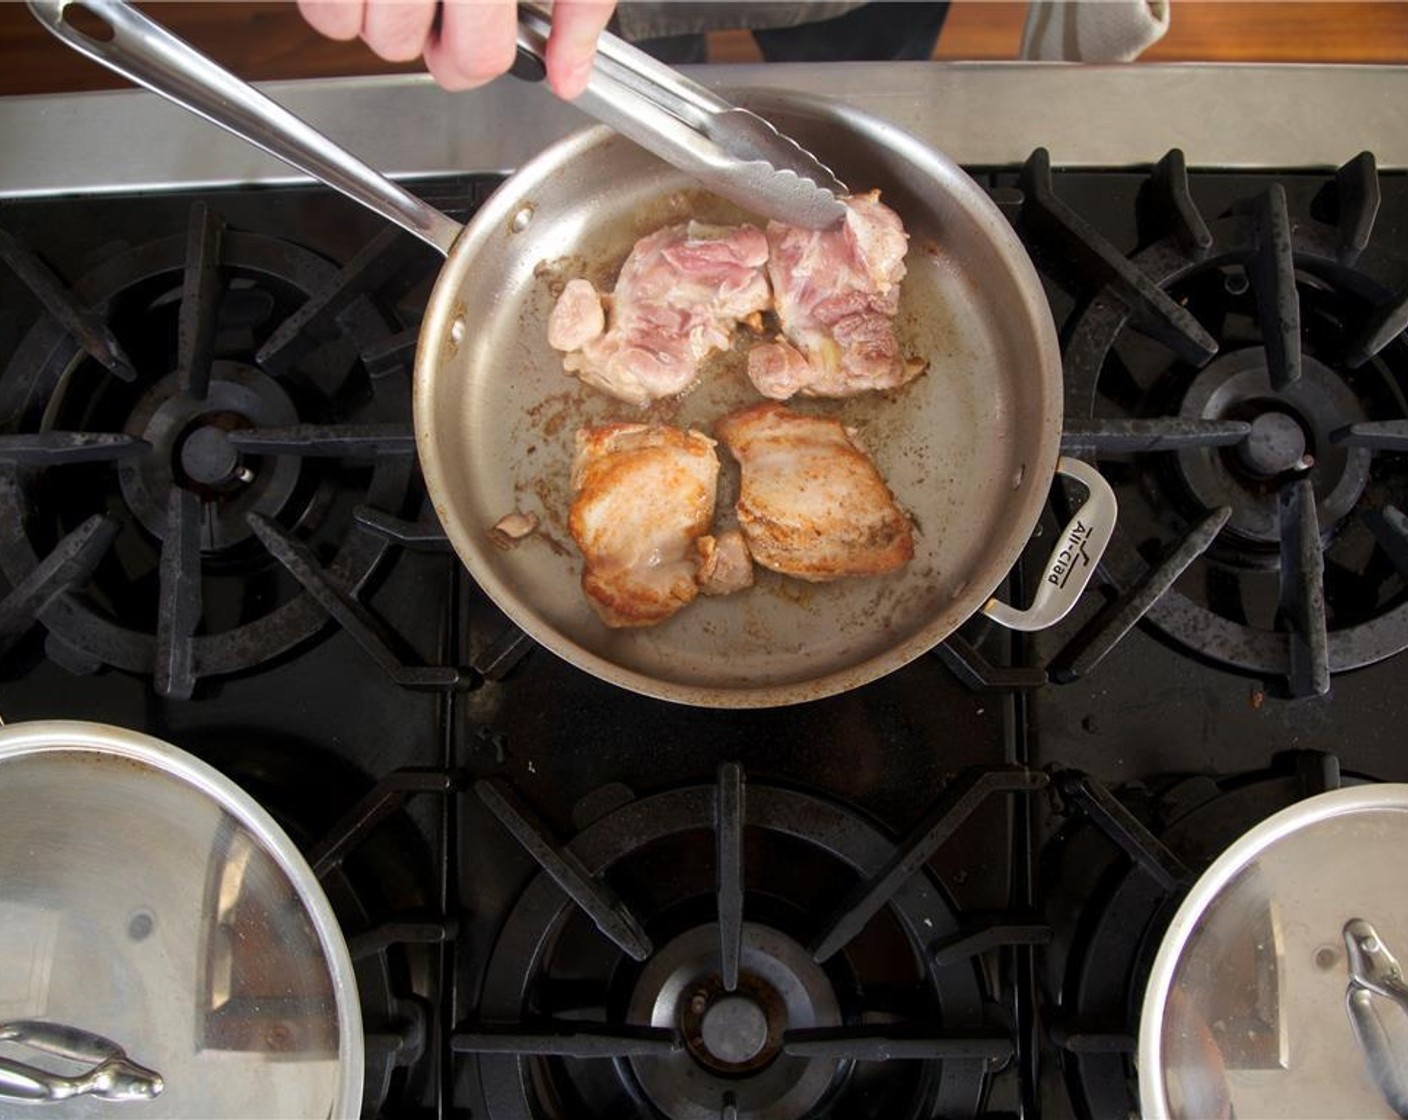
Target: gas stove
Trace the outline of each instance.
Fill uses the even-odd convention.
[[[1247,828],[1291,801],[1342,783],[1408,779],[1395,733],[1408,715],[1402,672],[1408,613],[1408,395],[1408,175],[1350,151],[1332,167],[1211,170],[1195,147],[1122,160],[1067,159],[1057,139],[1010,156],[956,152],[1007,215],[1038,265],[1063,341],[1067,452],[1098,464],[1121,500],[1118,534],[1077,612],[1053,631],[1017,639],[978,620],[902,671],[846,695],[785,709],[729,712],[680,708],[608,687],[535,647],[476,588],[440,534],[415,465],[408,382],[418,323],[438,262],[428,250],[324,189],[288,184],[210,188],[173,176],[163,189],[70,196],[27,188],[0,202],[0,710],[8,721],[64,715],[131,726],[176,743],[230,774],[278,818],[317,871],[352,948],[368,1038],[364,1115],[516,1118],[1103,1117],[1138,1111],[1133,1053],[1143,981],[1175,905],[1200,869]],[[414,189],[461,220],[502,180],[492,173],[422,177]],[[1006,595],[1020,601],[1072,505],[1060,486]]]

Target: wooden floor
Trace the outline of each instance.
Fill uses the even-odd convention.
[[[1173,0],[1169,34],[1144,55],[1147,61],[1251,61],[1408,63],[1408,2]],[[322,40],[307,28],[290,2],[232,0],[221,3],[166,2],[141,4],[167,26],[240,75],[251,80],[379,73],[416,68],[383,63],[359,43],[343,44]],[[49,37],[20,3],[0,2],[0,95],[125,87],[126,83]],[[1010,59],[1016,57],[1027,4],[1010,0],[955,0],[935,56],[940,59]],[[747,33],[722,33],[711,38],[712,57],[719,62],[753,61],[759,57]]]

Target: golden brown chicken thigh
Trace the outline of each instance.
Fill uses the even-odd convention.
[[[618,423],[580,429],[571,479],[575,495],[569,514],[569,530],[585,558],[582,586],[601,619],[610,627],[647,626],[662,622],[697,596],[698,539],[708,531],[714,513],[719,466],[714,441],[700,433],[661,425]]]
[[[839,421],[794,412],[770,401],[732,413],[715,424],[716,433],[742,466],[741,492],[737,505],[738,520],[754,560],[774,571],[812,581],[883,574],[904,566],[913,557],[913,530],[870,458]]]

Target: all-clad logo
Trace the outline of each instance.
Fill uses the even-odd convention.
[[[1076,569],[1091,564],[1085,547],[1093,533],[1093,526],[1087,526],[1078,519],[1071,529],[1062,549],[1056,556],[1047,577],[1047,582],[1060,588],[1064,588],[1070,576]]]

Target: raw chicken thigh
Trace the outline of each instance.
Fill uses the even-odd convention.
[[[812,581],[827,581],[843,577],[879,575],[903,567],[913,556],[913,530],[869,457],[839,421],[792,412],[779,404],[767,402],[727,415],[716,424],[716,433],[741,465],[741,491],[737,506],[738,520],[753,559],[771,570]]]
[[[753,226],[725,227],[692,222],[660,230],[639,240],[622,267],[613,295],[602,298],[587,280],[575,279],[567,284],[549,319],[549,343],[566,354],[563,366],[589,384],[637,406],[680,393],[695,382],[701,361],[714,351],[728,348],[738,321],[756,317],[771,304],[765,269],[769,245],[762,231]]]
[[[549,319],[549,344],[555,349],[566,352],[577,351],[605,332],[605,312],[601,298],[589,281],[575,277],[567,283]]]
[[[698,540],[708,531],[714,512],[719,464],[713,440],[697,432],[660,425],[617,423],[578,430],[572,480],[575,496],[569,515],[569,528],[585,559],[582,586],[601,619],[610,627],[648,626],[661,622],[697,597]]]
[[[772,222],[767,226],[768,266],[775,308],[785,338],[753,348],[748,357],[748,375],[761,394],[782,401],[799,392],[812,396],[841,397],[903,385],[923,371],[924,363],[903,358],[892,322],[898,308],[899,285],[905,274],[906,234],[897,214],[879,201],[879,191],[847,198],[848,215],[838,227],[816,232]]]

